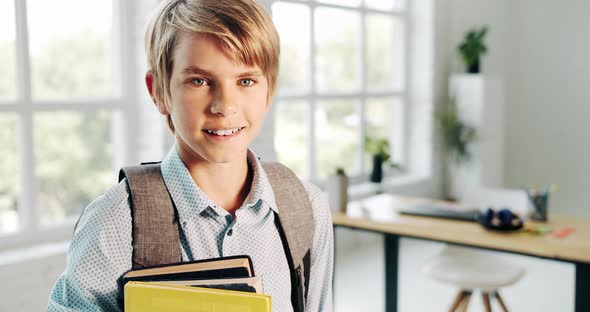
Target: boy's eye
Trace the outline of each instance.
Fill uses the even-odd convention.
[[[195,78],[194,80],[193,78],[191,82],[195,85],[202,86],[207,85],[207,81],[205,79],[199,78]]]
[[[240,85],[243,86],[250,86],[254,84],[254,81],[251,79],[241,79],[239,82]]]

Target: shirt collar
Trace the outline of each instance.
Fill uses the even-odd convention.
[[[170,194],[180,214],[185,215],[200,214],[209,207],[216,209],[216,203],[200,189],[193,179],[178,153],[176,144],[174,144],[167,155],[162,161],[161,166],[162,176]],[[271,209],[275,212],[278,213],[274,194],[271,185],[259,159],[250,149],[247,153],[247,160],[253,171],[253,177],[250,191],[241,208],[251,209],[257,205],[258,201],[262,201]]]
[[[262,166],[262,162],[260,160],[252,150],[248,150],[248,162],[253,170],[253,175],[252,184],[250,192],[246,198],[244,202],[245,205],[251,206],[255,205],[258,200],[261,200],[269,206],[274,212],[278,213],[278,211],[273,190],[267,175]]]

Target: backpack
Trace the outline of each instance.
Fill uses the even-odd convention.
[[[143,163],[139,166],[126,167],[121,169],[119,175],[119,181],[126,179],[128,187],[131,206],[133,247],[132,268],[136,269],[149,266],[180,262],[181,257],[178,213],[161,175],[160,162],[156,163]],[[305,303],[307,299],[311,265],[310,261],[315,225],[311,204],[306,190],[296,175],[284,165],[273,162],[263,162],[262,166],[267,175],[273,190],[280,214],[275,214],[275,222],[282,241],[290,272],[291,280],[291,300],[295,312],[305,311]]]

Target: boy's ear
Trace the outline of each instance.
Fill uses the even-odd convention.
[[[160,100],[156,90],[155,80],[155,76],[154,75],[151,71],[147,71],[145,77],[145,81],[148,91],[153,102],[156,106],[161,114],[165,115],[169,115],[168,109],[164,103],[161,103],[161,100]]]
[[[154,76],[151,71],[147,71],[145,77],[145,82],[149,93],[151,98],[155,105],[157,103],[156,100],[156,96],[154,90]]]

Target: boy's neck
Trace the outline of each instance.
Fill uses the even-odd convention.
[[[253,170],[247,161],[247,156],[242,160],[230,163],[216,164],[203,159],[196,159],[179,151],[179,155],[187,168],[192,178],[202,191],[216,203],[235,217],[235,211],[240,208],[250,191],[253,178]]]

